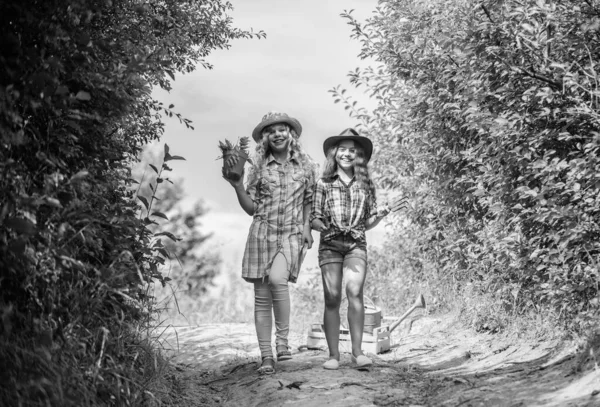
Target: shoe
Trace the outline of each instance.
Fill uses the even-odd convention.
[[[332,358],[328,360],[322,365],[324,369],[329,370],[338,370],[339,368],[339,361],[333,358]]]
[[[359,367],[367,367],[372,365],[373,363],[371,359],[362,354],[356,357],[352,354],[351,357],[351,361],[357,365]]]
[[[270,375],[275,373],[275,361],[273,357],[263,357],[262,360],[262,364],[257,370],[260,375]]]
[[[277,352],[277,361],[284,361],[292,359],[292,355],[287,345],[278,345],[276,346]]]

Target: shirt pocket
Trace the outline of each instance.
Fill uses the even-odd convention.
[[[273,170],[268,168],[266,168],[261,172],[261,176],[264,181],[271,183],[277,183],[279,179],[279,175],[277,170]]]
[[[295,168],[291,171],[290,178],[291,186],[293,191],[303,191],[305,188],[307,184],[307,180],[304,174],[304,171],[300,168]]]
[[[292,172],[291,176],[294,181],[304,182],[305,181],[305,177],[304,172],[301,168],[294,168],[294,169]]]
[[[276,171],[272,171],[268,169],[264,169],[261,174],[257,187],[257,193],[260,198],[272,197],[274,190],[278,183],[279,179],[278,175]]]
[[[326,191],[326,204],[325,206],[329,215],[333,215],[336,214],[340,215],[341,213],[342,202],[346,201],[346,189],[338,185],[332,184]]]

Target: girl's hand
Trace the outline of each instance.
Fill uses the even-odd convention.
[[[303,230],[303,244],[307,246],[308,250],[309,249],[311,248],[314,241],[311,232],[309,225],[306,225]]]
[[[242,170],[242,173],[240,177],[237,181],[235,181],[231,179],[226,176],[226,172],[225,168],[222,168],[222,177],[228,182],[235,188],[243,187],[244,172],[246,171]]]
[[[384,204],[378,207],[377,213],[376,217],[380,219],[384,218],[386,216],[390,213],[390,208],[388,204],[389,203],[384,203]]]
[[[312,229],[316,230],[322,233],[323,232],[324,232],[329,229],[328,228],[323,221],[317,218],[315,218],[312,222]]]

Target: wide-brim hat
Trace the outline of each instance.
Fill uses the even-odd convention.
[[[352,128],[348,128],[343,131],[340,135],[336,136],[332,136],[326,139],[323,144],[323,150],[326,157],[329,150],[338,143],[344,140],[352,140],[363,148],[365,154],[365,158],[368,162],[370,160],[373,150],[373,145],[370,139],[364,136],[360,136],[358,132]]]
[[[275,112],[268,112],[262,119],[260,123],[256,126],[252,133],[252,137],[257,143],[261,138],[262,131],[267,127],[274,124],[280,123],[284,123],[289,125],[294,129],[298,136],[300,136],[302,131],[302,126],[298,120],[289,116],[285,113]]]

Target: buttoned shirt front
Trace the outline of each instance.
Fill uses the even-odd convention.
[[[299,257],[302,243],[304,220],[304,206],[311,205],[314,188],[314,176],[307,178],[301,165],[292,155],[287,161],[280,163],[270,155],[259,173],[251,171],[248,178],[247,192],[254,203],[254,218],[250,228],[243,260],[242,275],[245,279],[254,279],[268,276],[273,259],[280,251],[285,256],[290,274],[289,282],[296,282],[300,266]]]
[[[321,239],[326,241],[332,239],[341,234],[349,234],[356,240],[365,239],[366,222],[368,218],[377,214],[377,207],[376,200],[370,191],[360,187],[354,178],[347,184],[336,175],[331,181],[318,180],[315,187],[311,213],[311,221],[316,218],[322,221],[329,226],[328,230],[321,233]]]

